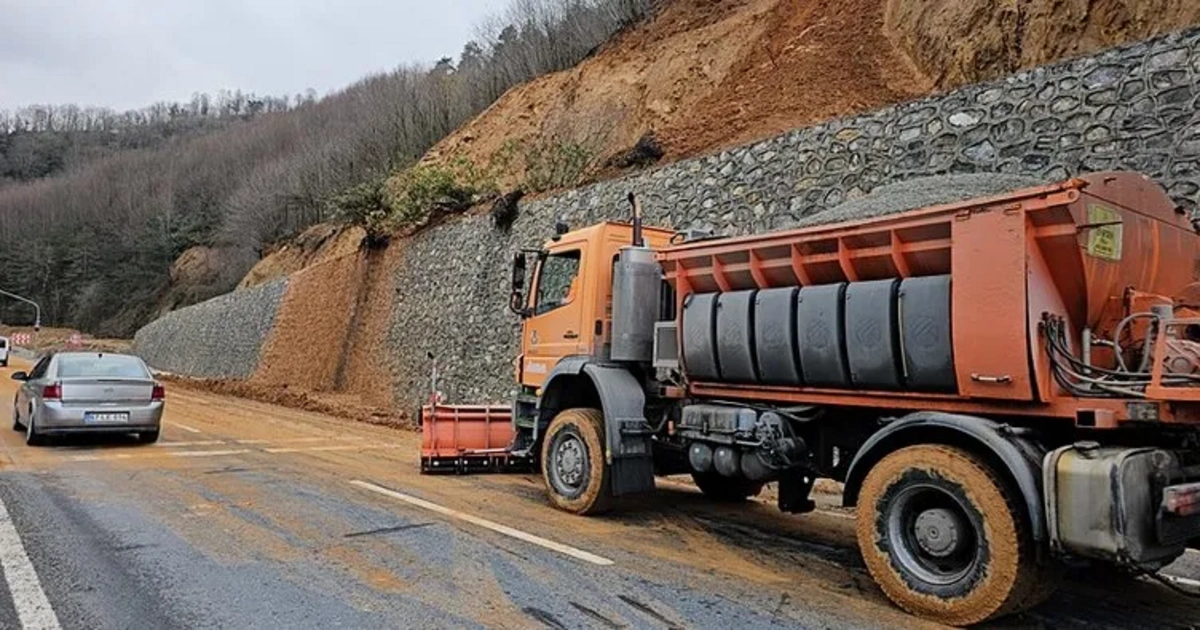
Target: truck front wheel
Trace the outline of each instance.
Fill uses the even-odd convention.
[[[556,508],[579,514],[596,514],[608,510],[612,501],[610,468],[605,464],[603,415],[600,410],[577,408],[561,411],[551,422],[543,439],[541,454],[542,473],[550,500]]]
[[[985,462],[968,451],[943,445],[915,445],[890,453],[873,467],[864,481],[858,505],[857,539],[867,567],[886,595],[898,606],[916,615],[950,625],[968,625],[1025,609],[1044,597],[1043,568],[1037,564],[1030,532],[1016,495]]]

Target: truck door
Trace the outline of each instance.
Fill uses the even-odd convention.
[[[584,297],[583,251],[577,248],[559,251],[548,255],[541,262],[538,269],[532,307],[534,313],[525,321],[523,345],[524,350],[523,383],[538,387],[561,357],[586,353],[582,332]]]

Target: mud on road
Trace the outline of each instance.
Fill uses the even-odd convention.
[[[682,480],[663,480],[655,493],[624,502],[613,515],[585,519],[551,509],[542,492],[540,479],[532,475],[419,476],[416,433],[178,387],[169,387],[164,439],[156,446],[138,446],[127,440],[64,441],[47,448],[27,448],[16,431],[0,433],[0,495],[57,620],[63,628],[276,627],[720,628],[737,627],[926,627],[890,605],[868,577],[855,547],[852,514],[837,507],[836,495],[819,494],[819,512],[799,517],[781,514],[763,500],[740,506],[712,504]],[[1200,605],[1145,579],[1081,574],[1047,605],[995,627],[1188,627],[1200,619]],[[0,588],[0,627],[14,627],[27,597]],[[1200,578],[1200,562],[1187,557],[1171,570],[1191,579]],[[12,400],[11,368],[0,375],[0,400]]]

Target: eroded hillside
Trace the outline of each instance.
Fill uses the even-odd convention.
[[[932,0],[923,3],[894,0],[674,0],[651,21],[625,32],[578,66],[519,86],[429,151],[427,159],[437,163],[463,157],[478,165],[499,164],[500,185],[519,186],[529,179],[527,161],[512,158],[523,150],[543,155],[564,144],[588,154],[590,177],[614,174],[610,161],[652,131],[670,161],[752,141],[800,126],[912,99],[926,94],[997,77],[1029,67],[1200,24],[1200,3],[1187,0]]]

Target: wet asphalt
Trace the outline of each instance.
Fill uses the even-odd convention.
[[[685,570],[673,580],[642,575],[636,563],[618,568],[593,566],[528,545],[464,530],[441,520],[392,508],[371,497],[332,496],[302,482],[250,471],[226,473],[302,499],[311,511],[306,518],[327,523],[332,528],[308,540],[289,540],[300,553],[278,556],[240,539],[237,529],[210,532],[228,543],[226,550],[212,550],[208,539],[198,545],[157,515],[163,506],[145,506],[147,498],[127,475],[78,470],[59,472],[5,472],[0,479],[0,492],[62,628],[412,628],[423,627],[775,628],[844,626],[845,619],[779,607],[765,595],[743,588],[699,589]],[[408,586],[397,590],[372,584],[345,567],[320,561],[320,547],[327,545],[368,546],[375,562]],[[0,594],[0,628],[19,627],[10,593]],[[270,530],[278,526],[247,508],[237,517]],[[205,498],[216,503],[229,498],[207,492]],[[281,539],[296,534],[278,528]]]

